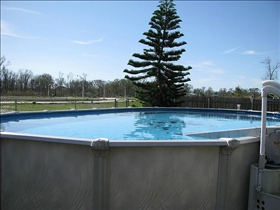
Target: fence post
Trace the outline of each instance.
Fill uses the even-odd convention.
[[[15,100],[15,111],[17,111],[17,100]]]
[[[115,99],[115,108],[119,107],[118,106],[118,101],[119,100]]]
[[[253,94],[250,98],[251,104],[251,110],[253,110],[254,96]]]
[[[130,106],[129,105],[129,99],[126,99],[126,107]]]

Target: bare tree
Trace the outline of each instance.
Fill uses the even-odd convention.
[[[63,78],[63,73],[61,72],[59,72],[59,77],[54,81],[56,81],[55,88],[55,97],[56,95],[56,89],[57,87],[60,91],[60,96],[64,95],[63,94],[63,92],[62,94],[64,88],[66,87],[64,86],[66,82],[65,81],[64,76]]]
[[[7,67],[5,66],[7,66],[11,63],[8,61],[7,63],[6,60],[5,56],[2,56],[0,60],[0,66],[1,70],[5,68]],[[6,65],[5,63],[6,61]]]
[[[218,96],[221,97],[227,97],[229,95],[228,92],[226,88],[220,88],[218,92]]]
[[[209,87],[205,92],[205,96],[208,97],[212,97],[215,93],[213,89],[211,88],[213,87]]]
[[[9,64],[9,63],[8,61],[5,65],[6,60],[5,56],[2,56],[0,62],[0,80],[1,94],[3,90],[5,92],[9,91],[8,90],[9,79],[8,81],[9,70],[6,68]]]
[[[43,92],[44,96],[49,96],[49,87],[54,83],[53,79],[51,75],[47,73],[45,73],[39,76],[39,81],[40,81],[39,83],[41,92]]]
[[[99,97],[104,96],[104,86],[106,85],[106,81],[104,81],[99,79],[97,80],[92,81],[92,86],[95,88],[94,93],[95,95]],[[106,92],[106,89],[105,90]]]
[[[76,76],[80,79],[81,79],[82,84],[81,88],[82,86],[82,98],[83,96],[83,99],[86,94],[87,87],[87,83],[86,79],[87,75],[86,73],[83,73],[82,76],[78,75]]]
[[[266,69],[266,74],[264,78],[261,79],[266,80],[277,80],[278,78],[278,70],[280,66],[280,65],[279,61],[275,66],[271,66],[271,60],[268,56],[266,59],[261,62],[262,63],[263,63]]]
[[[19,86],[21,91],[27,91],[28,85],[33,75],[32,71],[27,69],[23,70],[24,69],[20,69],[18,73],[18,81],[19,85],[18,83]]]
[[[72,83],[74,76],[74,75],[71,71],[67,76],[66,86],[69,91],[70,92],[68,93],[70,97],[72,93],[73,92],[71,87],[73,86],[70,86],[74,83]]]

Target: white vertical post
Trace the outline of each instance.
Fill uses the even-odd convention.
[[[262,172],[265,167],[266,158],[265,157],[265,151],[266,125],[266,120],[267,102],[267,92],[265,91],[265,87],[263,87],[262,90],[262,103],[261,122],[261,130],[260,145],[259,164],[258,171],[257,186],[257,190],[260,191],[261,191],[262,185]]]
[[[263,169],[265,165],[265,147],[266,129],[266,120],[267,102],[267,94],[263,87],[262,94],[262,102],[261,125],[261,131],[260,148],[260,153],[259,164],[259,168]]]
[[[81,75],[77,75],[78,78],[79,76],[82,80],[82,100],[84,103],[84,84],[85,78],[80,76]]]

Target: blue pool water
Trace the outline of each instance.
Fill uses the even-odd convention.
[[[86,138],[93,139],[102,137],[111,140],[183,140],[194,139],[187,134],[199,132],[204,132],[221,131],[246,128],[260,127],[261,123],[261,116],[258,114],[239,113],[233,112],[205,111],[201,112],[189,110],[185,111],[181,110],[173,111],[132,111],[115,113],[114,112],[102,113],[90,111],[89,112],[61,113],[55,113],[15,115],[8,117],[2,117],[1,126],[1,131],[29,134],[78,138]],[[274,115],[267,118],[267,126],[280,124],[280,115]]]

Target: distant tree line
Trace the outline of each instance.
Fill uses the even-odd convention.
[[[34,75],[32,71],[27,69],[21,69],[17,72],[8,69],[9,61],[8,63],[3,55],[1,58],[0,82],[1,96],[7,95],[20,96],[36,96],[49,97],[73,97],[82,96],[82,92],[84,88],[84,97],[135,97],[135,92],[134,85],[126,79],[116,79],[113,81],[106,81],[98,79],[90,81],[86,79],[86,74],[78,75],[74,75],[73,73],[69,73],[66,77],[60,71],[58,78],[54,78],[51,74],[46,73],[39,75]]]
[[[207,90],[206,87],[198,88],[193,89],[192,94],[194,95],[206,97],[215,97],[234,98],[239,98],[252,97],[256,98],[261,97],[260,89],[258,88],[252,88],[246,89],[242,88],[239,86],[238,86],[234,88],[228,88],[230,89],[224,88],[220,88],[219,91],[214,91],[210,86]]]
[[[96,80],[86,80],[86,73],[78,76],[70,73],[65,77],[63,73],[59,72],[59,76],[56,78],[49,74],[34,75],[32,70],[25,69],[21,69],[16,72],[8,69],[9,62],[6,62],[6,58],[3,56],[1,57],[0,82],[1,96],[30,96],[53,97],[82,97],[83,84],[84,86],[84,97],[135,97],[137,87],[128,79],[116,79],[113,81],[106,81],[98,79]],[[227,89],[222,87],[219,91],[215,91],[210,87],[195,88],[191,85],[187,83],[184,87],[187,95],[191,96],[194,95],[206,97],[236,97],[238,98],[254,96],[255,98],[260,97],[260,90],[257,88],[244,89],[238,86],[238,87]]]

